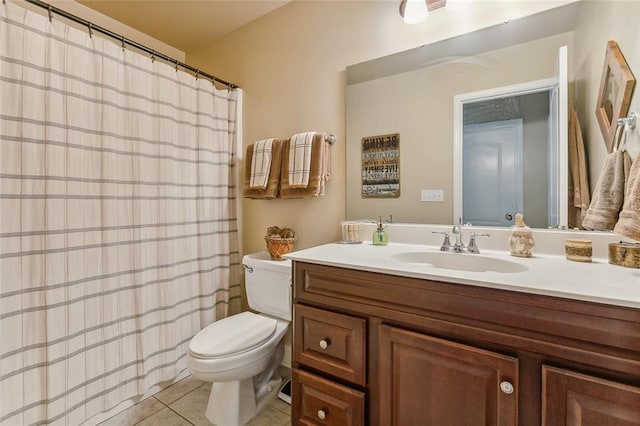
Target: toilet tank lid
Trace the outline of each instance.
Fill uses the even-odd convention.
[[[201,358],[213,358],[227,356],[247,351],[262,344],[274,335],[276,328],[277,320],[249,312],[243,312],[214,322],[196,334],[189,344],[189,350],[192,355]]]
[[[242,260],[243,265],[254,268],[258,268],[267,269],[283,273],[290,274],[291,268],[291,259],[281,260],[272,260],[268,252],[264,251],[245,255]]]

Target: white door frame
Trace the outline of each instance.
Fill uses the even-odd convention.
[[[558,78],[545,79],[473,92],[465,93],[454,96],[453,103],[453,213],[453,224],[460,224],[462,219],[463,190],[462,179],[463,155],[463,107],[465,103],[501,98],[507,96],[515,96],[535,93],[552,90],[558,86]],[[563,160],[562,155],[559,158],[559,163],[558,167],[562,168]]]

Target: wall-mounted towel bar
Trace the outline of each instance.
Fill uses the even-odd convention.
[[[631,112],[628,116],[623,118],[619,118],[617,121],[617,125],[618,127],[623,126],[628,129],[634,129],[636,125],[637,118],[637,114],[635,112]]]

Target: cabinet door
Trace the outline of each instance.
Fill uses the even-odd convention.
[[[624,426],[640,425],[640,388],[626,385],[589,376],[558,368],[543,366],[542,371],[543,377],[542,414],[544,426],[589,426],[593,425]]]
[[[448,425],[465,426],[492,425],[504,426],[517,424],[518,388],[518,360],[511,357],[389,326],[383,324],[379,329],[379,356],[378,360],[379,376],[380,425]]]

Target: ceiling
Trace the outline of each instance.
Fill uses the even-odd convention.
[[[176,48],[186,52],[206,45],[244,25],[286,4],[292,0],[130,0],[76,0],[80,3]]]

